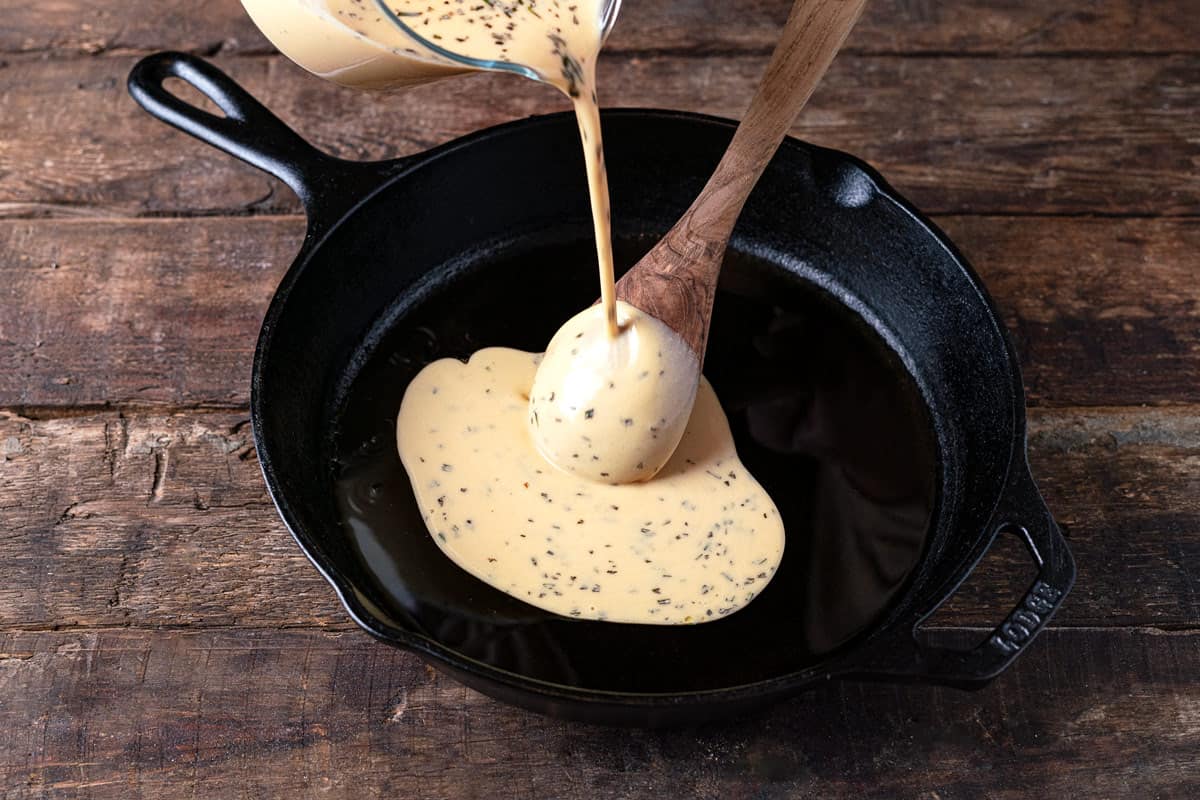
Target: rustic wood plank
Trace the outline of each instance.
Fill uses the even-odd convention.
[[[876,0],[869,5],[848,44],[850,52],[929,53],[1135,53],[1196,52],[1200,46],[1200,18],[1172,0],[1076,0],[1050,5],[990,0],[967,0],[957,3],[929,3],[916,0]],[[0,36],[0,53],[52,53],[57,56],[168,49],[247,54],[272,53],[271,45],[261,36],[235,0],[165,6],[155,0],[131,0],[121,3],[87,3],[82,0],[63,0],[52,5],[24,4],[8,10]],[[739,50],[764,51],[771,47],[792,0],[659,0],[625,5],[609,45],[609,52],[650,51],[706,52]]]
[[[272,53],[232,0],[185,4],[56,2],[6,9],[0,42],[0,217],[97,217],[0,223],[0,409],[0,632],[0,795],[6,798],[238,796],[633,797],[1194,797],[1200,794],[1200,389],[1200,292],[1196,280],[1200,249],[1200,14],[1176,0],[1071,0],[1056,4],[875,0],[797,134],[864,155],[939,220],[983,273],[1019,345],[1030,398],[1034,469],[1079,558],[1080,582],[1059,618],[1014,669],[981,695],[914,687],[832,684],[751,720],[664,733],[614,731],[553,722],[495,704],[358,632],[282,528],[262,488],[244,409],[253,338],[271,290],[300,240],[299,217],[119,221],[128,216],[295,214],[299,206],[283,187],[145,118],[124,95],[123,78],[136,54],[169,46],[211,54],[323,146],[352,158],[414,152],[485,125],[560,106],[533,86],[489,77],[425,88],[398,98],[366,98],[315,82]],[[791,0],[629,2],[607,58],[606,103],[682,107],[737,117]],[[932,624],[939,636],[976,637],[1002,614],[1029,574],[1026,555],[1002,544]],[[1029,214],[1155,216],[1159,219],[1020,218]]]
[[[794,131],[797,136],[857,153],[876,165],[921,207],[933,213],[1200,214],[1200,185],[1193,175],[1200,154],[1200,57],[1182,56],[1148,59],[1001,58],[997,59],[846,57],[837,60]],[[0,96],[0,216],[292,213],[299,204],[281,185],[146,116],[125,93],[124,80],[133,59],[113,57],[86,62],[21,60],[3,69]],[[547,88],[509,76],[484,75],[420,87],[399,95],[366,95],[324,84],[277,57],[222,58],[217,62],[317,143],[342,157],[374,158],[413,153],[492,124],[565,107]],[[651,56],[611,57],[601,68],[602,102],[615,106],[662,106],[738,117],[763,65],[762,56],[681,57]]]
[[[300,218],[275,219],[221,219],[121,221],[0,222],[0,275],[10,294],[0,308],[0,396],[7,405],[88,405],[156,402],[180,405],[248,405],[250,367],[257,334],[271,294],[303,238],[304,224]]]
[[[986,797],[1001,800],[1030,797],[1185,798],[1200,792],[1200,686],[1200,633],[1165,634],[1148,631],[1048,631],[1009,672],[983,692],[850,683],[830,683],[751,718],[678,730],[626,730],[557,722],[499,704],[360,634],[242,630],[188,634],[140,631],[0,634],[0,721],[0,777],[10,798],[338,797],[363,797],[364,787],[390,797],[462,798],[525,797],[587,798]]]
[[[254,341],[271,293],[304,235],[301,219],[263,218],[115,221],[60,220],[0,221],[0,282],[8,291],[0,307],[0,406],[199,405],[246,406]],[[1057,406],[1200,403],[1200,220],[1112,220],[959,216],[938,219],[983,276],[1016,339],[1031,404]]]
[[[69,417],[38,423],[4,414],[0,427],[5,460],[0,466],[5,536],[0,542],[7,574],[0,596],[3,622],[49,625],[135,624],[234,624],[266,616],[275,624],[345,623],[336,601],[284,530],[267,498],[252,445],[248,416],[242,412],[162,417],[123,416]],[[267,598],[288,598],[285,611]]]
[[[1200,220],[1008,219],[962,216],[936,219],[978,271],[1001,312],[1019,354],[1029,403],[1036,405],[1114,405],[1200,401],[1200,280]]]
[[[0,563],[5,564],[5,580],[0,583],[0,628],[111,626],[313,625],[351,627],[332,592],[295,547],[264,492],[244,413],[200,412],[173,415],[107,414],[33,420],[0,411],[0,532]],[[1065,626],[1147,625],[1188,628],[1200,622],[1200,409],[1040,411],[1032,418],[1033,463],[1052,509],[1067,528],[1079,565],[1079,585],[1054,624]],[[936,624],[988,626],[1001,620],[1031,577],[1029,556],[1011,545],[988,559]]]

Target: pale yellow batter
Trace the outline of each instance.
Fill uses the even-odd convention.
[[[476,352],[466,364],[454,359],[439,360],[422,369],[406,390],[398,417],[398,440],[401,457],[428,527],[441,549],[461,567],[489,584],[545,610],[572,617],[634,623],[679,624],[712,621],[742,608],[764,588],[779,564],[785,542],[782,523],[774,503],[738,460],[726,418],[708,382],[701,380],[694,407],[678,446],[662,471],[652,481],[614,485],[588,481],[552,467],[538,452],[527,429],[528,396],[540,356],[510,349],[490,348]]]

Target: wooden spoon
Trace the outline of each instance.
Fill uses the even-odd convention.
[[[667,234],[616,285],[616,297],[646,312],[674,328],[703,361],[716,286],[727,242],[748,196],[861,13],[866,0],[797,0],[749,107],[719,165],[694,202]]]

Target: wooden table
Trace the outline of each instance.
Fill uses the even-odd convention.
[[[124,77],[139,54],[168,47],[207,55],[324,149],[349,158],[373,158],[413,152],[487,125],[564,106],[545,89],[505,76],[480,76],[386,97],[357,95],[311,78],[273,52],[232,1],[7,3],[0,26],[0,709],[0,796],[76,798],[330,796],[449,797],[1198,797],[1200,789],[1200,9],[1194,0],[958,0],[875,0],[794,133],[863,156],[947,230],[985,278],[1019,347],[1029,396],[1033,466],[1079,560],[1079,584],[1050,629],[1011,670],[983,692],[834,683],[749,720],[669,732],[611,730],[548,720],[492,702],[358,631],[290,539],[265,494],[247,424],[248,377],[258,322],[304,231],[297,200],[278,183],[150,119],[125,95]],[[612,105],[674,107],[737,117],[764,62],[790,0],[628,0],[602,68],[602,101]],[[934,623],[939,634],[980,637],[1010,606],[1032,570],[1016,546],[995,552]]]

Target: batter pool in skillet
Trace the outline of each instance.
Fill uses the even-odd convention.
[[[647,624],[690,624],[720,619],[744,607],[764,589],[779,565],[784,549],[784,527],[773,501],[737,458],[729,426],[712,388],[702,379],[689,418],[671,458],[653,480],[621,484],[597,483],[554,467],[537,450],[527,424],[528,401],[540,355],[502,348],[477,351],[467,362],[441,358],[420,371],[406,390],[396,423],[399,452],[425,523],[439,548],[460,567],[496,588],[544,610],[575,618]]]

